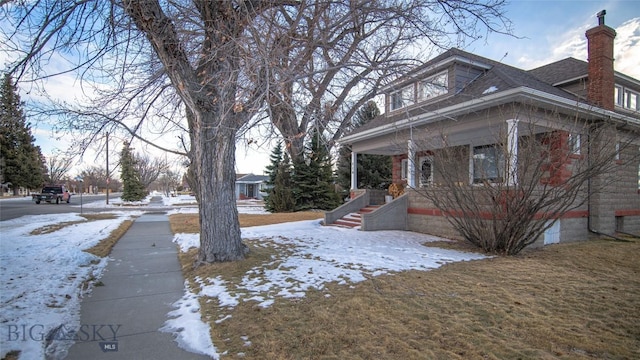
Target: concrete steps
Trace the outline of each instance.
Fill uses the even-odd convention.
[[[379,205],[370,205],[366,207],[359,210],[358,212],[350,213],[346,215],[340,219],[336,220],[332,225],[353,228],[358,228],[361,226],[362,218],[362,214],[372,212],[381,206]]]

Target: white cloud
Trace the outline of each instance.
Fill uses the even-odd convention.
[[[585,32],[594,25],[590,18],[585,24],[570,31],[562,35],[552,34],[547,41],[551,51],[529,51],[517,60],[517,66],[525,69],[529,69],[544,65],[569,57],[573,57],[580,60],[587,61],[587,40],[585,36]],[[615,70],[640,80],[640,17],[636,17],[625,22],[615,29],[617,34],[614,44],[614,54],[615,62]]]
[[[615,67],[617,71],[624,73],[640,80],[640,16],[624,23],[616,29],[617,35],[614,46]]]

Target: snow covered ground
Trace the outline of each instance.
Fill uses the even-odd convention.
[[[243,238],[256,246],[286,247],[287,251],[273,257],[271,263],[249,270],[239,284],[227,283],[222,277],[216,276],[197,279],[197,287],[191,288],[185,281],[185,296],[174,304],[175,310],[169,313],[163,331],[175,333],[180,346],[190,351],[207,354],[213,358],[220,356],[210,338],[199,334],[209,334],[208,328],[230,318],[233,307],[242,302],[253,302],[263,307],[271,307],[277,298],[303,298],[309,289],[324,289],[326,283],[334,282],[348,286],[364,280],[368,277],[414,269],[429,270],[450,262],[484,258],[480,255],[422,246],[426,242],[440,239],[432,236],[402,231],[363,232],[352,229],[321,226],[318,220],[245,228],[241,229]],[[85,280],[99,278],[108,260],[99,258],[82,251],[93,246],[125,220],[142,212],[130,211],[117,212],[118,219],[87,222],[71,225],[49,234],[29,235],[32,230],[61,222],[84,220],[76,214],[64,214],[29,216],[0,222],[0,298],[2,309],[0,320],[2,331],[0,338],[0,359],[10,350],[20,350],[26,359],[42,359],[45,355],[46,336],[63,324],[68,331],[80,323],[80,303],[84,294]],[[203,296],[210,298],[229,311],[211,324],[200,321],[198,298]],[[173,240],[183,251],[199,245],[198,234],[177,234]],[[266,213],[260,203],[247,201],[237,204],[240,213]],[[55,341],[47,348],[47,352],[58,353],[70,343],[66,341],[57,345]],[[175,208],[172,212],[197,212],[197,208]],[[173,203],[170,197],[165,204],[169,208]],[[251,340],[247,338],[244,343],[250,344]]]
[[[482,255],[422,246],[423,243],[442,239],[437,237],[405,231],[387,231],[367,232],[336,227],[323,227],[318,220],[313,220],[246,228],[242,229],[242,237],[256,246],[286,246],[288,255],[276,257],[268,264],[249,270],[239,284],[229,284],[220,276],[197,279],[198,287],[192,290],[185,282],[185,296],[175,304],[177,308],[172,314],[173,318],[166,323],[164,331],[174,331],[181,346],[186,349],[218,358],[219,354],[211,352],[215,345],[192,336],[187,332],[177,330],[195,326],[208,330],[208,326],[195,318],[191,309],[197,305],[196,297],[205,296],[218,302],[220,308],[230,310],[214,322],[213,326],[232,317],[231,310],[241,302],[255,302],[262,307],[270,307],[277,298],[297,298],[304,297],[308,289],[322,290],[327,283],[333,282],[347,286],[364,280],[368,277],[410,270],[431,270],[449,262],[483,259]],[[182,251],[199,246],[198,234],[177,234],[174,239]]]
[[[48,234],[30,235],[33,230],[62,222],[87,220],[76,214],[61,214],[30,216],[0,222],[0,302],[2,309],[0,316],[2,331],[0,338],[0,359],[4,357],[9,350],[20,350],[22,359],[44,359],[46,338],[63,323],[66,330],[78,329],[80,318],[80,303],[86,289],[85,281],[94,278],[99,278],[107,262],[107,258],[100,258],[83,251],[91,247],[107,236],[125,220],[141,212],[117,213],[117,219],[77,223]],[[68,346],[68,341],[57,344],[54,340],[48,350],[52,353],[61,351],[60,346]]]

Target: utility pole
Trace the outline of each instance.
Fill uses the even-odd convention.
[[[108,206],[109,202],[109,189],[110,182],[109,161],[109,134],[110,133],[106,132],[106,203]]]

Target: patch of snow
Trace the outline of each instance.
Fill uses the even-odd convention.
[[[188,281],[185,281],[185,295],[179,300],[173,304],[176,309],[167,314],[171,317],[159,331],[173,333],[179,346],[188,351],[209,356],[214,359],[220,359],[215,347],[211,341],[209,325],[201,320],[200,309],[198,298],[189,288]]]
[[[200,287],[197,296],[204,296],[218,303],[219,309],[230,311],[241,302],[256,302],[258,306],[265,308],[272,306],[277,298],[303,298],[309,289],[323,290],[327,283],[333,282],[347,286],[365,280],[369,277],[409,270],[427,270],[437,268],[449,262],[483,259],[484,255],[423,246],[424,242],[446,240],[438,237],[406,231],[384,231],[366,232],[337,227],[325,227],[320,224],[321,220],[312,220],[272,225],[243,228],[242,235],[244,239],[258,246],[286,246],[288,254],[280,256],[274,256],[271,262],[249,270],[238,284],[229,284],[220,276],[205,278],[195,278]],[[181,249],[191,248],[199,244],[199,234],[177,234],[174,239]],[[231,314],[223,314],[215,323],[219,323],[231,317]],[[247,338],[245,346],[251,345]],[[179,323],[181,319],[177,318],[173,320]]]
[[[119,226],[121,222],[136,214],[129,212],[118,212],[116,219],[92,221],[70,225],[48,234],[33,235],[29,233],[36,229],[68,221],[83,221],[87,220],[75,213],[28,216],[0,222],[0,282],[2,286],[0,301],[2,308],[0,319],[3,329],[3,334],[0,338],[0,358],[4,358],[9,351],[16,350],[21,352],[20,358],[29,359],[59,358],[64,356],[74,341],[58,338],[47,341],[48,334],[58,333],[60,329],[69,330],[78,329],[80,325],[80,301],[88,289],[84,288],[86,280],[100,277],[107,263],[107,258],[100,258],[83,251],[95,245]]]
[[[195,196],[189,195],[177,195],[179,196],[175,196],[169,197],[163,196],[163,204],[166,206],[193,205],[197,205],[197,202]]]
[[[482,95],[485,95],[490,94],[497,91],[499,89],[495,86],[492,86],[486,89],[482,92]]]

